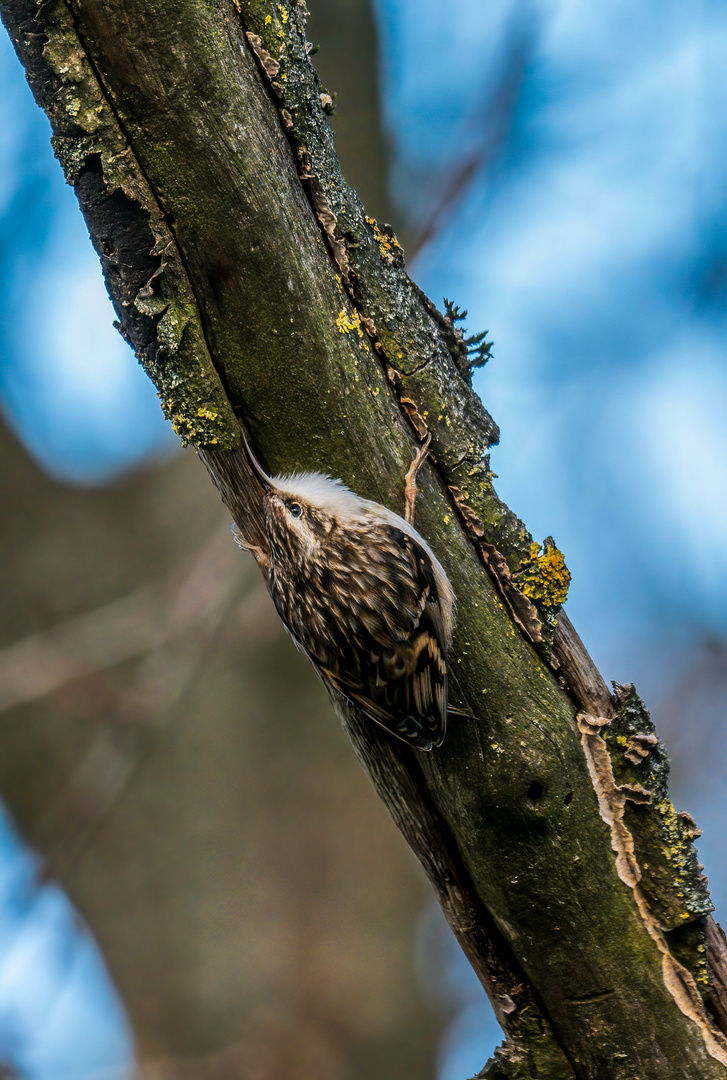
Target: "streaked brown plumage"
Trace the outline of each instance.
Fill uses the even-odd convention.
[[[270,478],[247,449],[263,487],[263,514],[269,551],[255,549],[236,534],[239,545],[252,550],[264,570],[275,606],[294,639],[311,660],[326,683],[358,706],[366,716],[409,744],[426,751],[441,744],[447,728],[447,650],[451,640],[454,600],[446,574],[427,544],[410,523],[380,504],[358,497],[339,481],[315,472]]]

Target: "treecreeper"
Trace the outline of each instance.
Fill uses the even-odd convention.
[[[248,543],[233,524],[233,534],[240,547],[253,553],[264,574],[277,611],[299,648],[308,656],[329,690],[351,701],[368,718],[408,744],[426,752],[441,744],[445,736],[448,710],[447,655],[453,630],[454,594],[443,567],[413,524],[417,474],[429,449],[425,441],[406,476],[404,518],[376,502],[359,497],[339,480],[320,473],[307,472],[284,476],[268,477],[245,439],[246,453],[261,488],[266,547]]]

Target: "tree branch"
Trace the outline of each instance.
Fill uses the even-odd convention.
[[[238,418],[243,417],[265,462],[274,472],[315,467],[341,477],[356,491],[399,510],[413,443],[432,433],[432,454],[420,477],[417,524],[445,565],[458,597],[458,623],[451,659],[453,696],[473,717],[455,722],[441,750],[417,755],[341,709],[357,753],[434,885],[448,919],[493,1001],[510,1041],[487,1075],[592,1079],[727,1077],[727,1043],[706,1010],[705,918],[710,906],[690,845],[690,830],[675,814],[664,791],[621,781],[622,737],[652,751],[644,708],[625,691],[614,702],[560,609],[570,575],[550,538],[541,550],[494,492],[486,452],[498,431],[470,385],[467,347],[453,319],[442,315],[405,275],[401,251],[391,230],[368,218],[340,174],[326,122],[327,103],[307,56],[303,5],[255,0],[97,0],[91,5],[75,0],[6,0],[1,11],[37,98],[52,120],[56,153],[79,197],[122,327],[159,390],[163,406],[183,438],[195,444],[239,527],[254,541],[261,527],[240,447]],[[662,870],[643,885],[644,851],[651,852]],[[656,783],[666,783],[660,757],[641,771]],[[678,928],[658,921],[677,906],[682,914]],[[656,797],[665,814],[639,815]]]

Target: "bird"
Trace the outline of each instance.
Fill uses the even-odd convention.
[[[413,524],[417,474],[427,454],[430,439],[420,449],[407,475],[405,518],[374,501],[358,496],[341,481],[319,471],[268,476],[243,436],[245,452],[262,491],[262,513],[266,546],[248,543],[234,523],[232,529],[237,545],[253,554],[263,572],[277,612],[298,647],[306,654],[329,690],[341,695],[368,719],[417,750],[430,751],[444,741],[447,719],[447,655],[453,633],[455,596],[443,566]]]

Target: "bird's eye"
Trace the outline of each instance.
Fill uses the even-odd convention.
[[[300,518],[303,513],[303,508],[300,503],[296,502],[291,502],[288,506],[289,513],[296,518]]]

